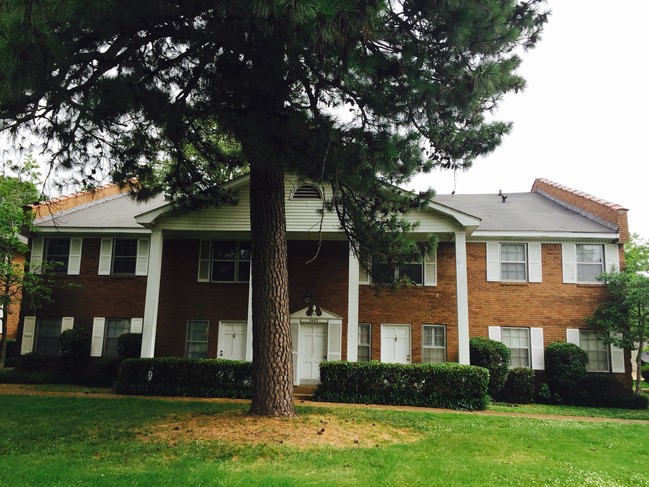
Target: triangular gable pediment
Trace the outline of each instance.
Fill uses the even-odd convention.
[[[306,314],[310,307],[306,307],[302,309],[291,314],[290,317],[291,320],[310,320],[314,319],[321,320],[342,320],[342,317],[331,312],[323,308],[319,308],[322,314],[319,317],[315,312],[310,315]]]

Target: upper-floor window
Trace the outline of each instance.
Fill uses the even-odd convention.
[[[127,238],[102,238],[101,242],[98,275],[131,275],[144,276],[148,274],[149,239]]]
[[[604,271],[604,252],[603,245],[587,244],[576,244],[577,268],[577,282],[597,282],[597,276],[601,275]]]
[[[619,244],[566,243],[562,245],[562,256],[563,278],[563,283],[585,283],[589,284],[596,283],[602,284],[596,278],[603,273],[619,270]]]
[[[423,325],[422,350],[422,362],[427,363],[433,362],[437,363],[446,362],[446,327],[443,325]]]
[[[250,274],[251,250],[251,246],[249,241],[239,241],[217,240],[211,241],[205,240],[200,243],[198,278],[198,282],[249,282]]]
[[[500,248],[501,281],[527,281],[527,246],[523,243],[501,243]]]
[[[45,261],[51,264],[51,270],[55,272],[64,273],[68,271],[70,248],[70,238],[55,238],[53,239],[47,239],[45,247]]]
[[[541,250],[541,244],[538,242],[529,242],[525,243],[517,242],[486,242],[487,262],[487,281],[515,282],[542,282]]]
[[[78,275],[80,271],[82,244],[82,238],[64,238],[56,237],[54,238],[33,238],[32,243],[30,265],[30,271],[36,274],[42,273],[45,266],[42,264],[49,263],[47,270],[70,275]]]
[[[436,250],[422,260],[397,264],[390,264],[376,260],[372,262],[371,267],[372,270],[371,275],[361,264],[359,274],[359,282],[363,284],[392,282],[395,280],[404,279],[410,282],[418,285],[437,286],[437,259]]]
[[[371,361],[371,325],[368,323],[359,323],[358,328],[358,356],[357,360],[360,362],[365,361]]]

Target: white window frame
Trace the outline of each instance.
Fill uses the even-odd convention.
[[[580,337],[579,335],[580,346],[588,355],[587,372],[602,372],[606,373],[611,371],[611,357],[610,348],[600,338],[603,332],[596,330],[589,330],[581,329],[579,331]],[[599,356],[601,354],[605,354],[605,367],[596,367],[592,364],[596,363],[598,364],[602,362],[602,360],[598,358],[594,361],[595,355]],[[592,348],[587,345],[591,343],[601,344],[601,347],[596,348]]]
[[[499,249],[500,253],[500,267],[501,279],[502,281],[519,282],[528,282],[528,253],[527,244],[516,242],[502,242]],[[523,266],[523,277],[520,279],[508,279],[503,277],[505,273],[504,270],[505,266],[512,265]],[[523,253],[523,260],[506,260],[502,252],[508,247],[522,247]]]
[[[192,320],[188,320],[186,330],[186,337],[185,356],[188,358],[207,358],[209,353],[208,349],[209,341],[209,320],[201,319],[196,319]],[[190,333],[192,325],[198,325],[205,326],[205,340],[190,340]],[[205,355],[199,357],[193,355],[190,351],[190,344],[205,344]]]
[[[422,327],[422,336],[421,340],[422,346],[422,357],[421,359],[422,363],[442,363],[447,361],[447,347],[446,326],[438,324],[423,324]],[[443,360],[440,361],[424,360],[424,350],[442,350]],[[442,335],[443,345],[441,346],[435,344],[435,331],[439,331],[437,330],[442,330]],[[432,330],[432,345],[426,345],[425,332],[428,329]]]
[[[358,350],[357,357],[361,357],[360,349],[367,349],[367,361],[372,361],[371,352],[372,330],[371,323],[358,323]],[[367,334],[368,338],[367,342],[362,341],[362,329],[366,327],[368,332]],[[358,361],[366,361],[358,358],[357,362]]]
[[[427,256],[420,262],[404,262],[404,264],[420,264],[422,267],[422,283],[413,283],[418,286],[437,286],[437,248],[433,253]],[[359,263],[359,284],[364,285],[371,285],[373,280],[370,272]],[[399,269],[399,265],[395,263],[394,275],[396,280],[400,277]]]
[[[545,370],[544,357],[544,332],[543,328],[537,327],[527,327],[515,326],[511,327],[489,326],[488,329],[488,334],[490,339],[504,343],[502,337],[502,330],[505,328],[525,328],[529,330],[529,340],[530,344],[529,353],[530,363],[533,370]]]
[[[520,241],[490,241],[486,242],[487,275],[487,281],[492,282],[523,282],[538,283],[542,282],[542,244],[539,242],[521,242]],[[502,245],[523,245],[525,253],[525,279],[521,280],[511,280],[502,278],[502,265],[511,262],[502,260]]]
[[[200,240],[197,282],[232,283],[243,283],[248,284],[250,280],[250,272],[246,273],[245,278],[239,278],[240,266],[241,262],[248,263],[250,269],[252,265],[252,259],[243,261],[240,257],[241,245],[244,241],[250,245],[250,241],[244,240],[239,240],[216,239],[212,240]],[[234,262],[234,273],[233,280],[223,280],[219,281],[213,279],[213,264],[220,261],[227,262]],[[214,259],[213,253],[214,251],[214,242],[233,242],[236,247],[234,260],[218,259]]]
[[[588,284],[595,284],[604,285],[604,283],[596,280],[592,281],[580,281],[578,278],[578,268],[577,247],[581,245],[601,245],[603,261],[602,266],[602,272],[614,272],[620,269],[619,252],[619,248],[618,244],[611,244],[587,242],[582,242],[578,243],[566,243],[562,244],[562,257],[563,279],[563,283]],[[588,263],[582,263],[583,266]]]

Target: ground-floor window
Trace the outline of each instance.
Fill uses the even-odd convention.
[[[530,356],[530,332],[529,328],[515,327],[502,327],[502,343],[506,345],[511,351],[511,356],[510,367],[531,367]]]
[[[35,341],[34,352],[44,356],[58,356],[58,351],[59,339],[62,327],[62,318],[55,318],[47,317],[45,318],[38,318],[36,325],[35,336]]]
[[[189,320],[187,323],[187,332],[186,355],[189,358],[207,358],[208,352],[208,342],[209,320]]]
[[[610,372],[610,348],[602,339],[602,332],[597,330],[579,330],[579,346],[588,353],[588,361],[587,370],[590,372]]]
[[[119,357],[117,346],[118,340],[121,335],[130,332],[131,326],[130,319],[126,318],[107,318],[105,323],[104,344],[103,357]]]
[[[422,334],[422,362],[427,363],[433,362],[437,363],[446,362],[446,327],[443,325],[423,325]]]
[[[367,361],[371,361],[371,325],[368,323],[359,323],[358,328],[358,356],[357,360],[360,362]]]

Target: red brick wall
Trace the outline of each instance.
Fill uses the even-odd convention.
[[[620,236],[620,242],[627,242],[629,238],[629,232],[627,214],[628,210],[620,205],[614,204],[586,193],[572,189],[545,179],[536,179],[532,188],[532,192],[538,192],[563,202],[568,206],[580,209],[599,219],[609,222],[617,228]]]
[[[146,277],[138,276],[98,276],[98,266],[100,242],[100,238],[83,238],[81,269],[79,276],[60,275],[57,280],[57,284],[54,289],[54,302],[45,307],[37,312],[38,316],[48,317],[63,316],[71,316],[75,318],[74,327],[84,327],[90,331],[92,327],[92,321],[94,317],[121,317],[125,318],[138,317],[143,318],[146,286]],[[33,315],[32,311],[26,308],[24,302],[23,315]]]

